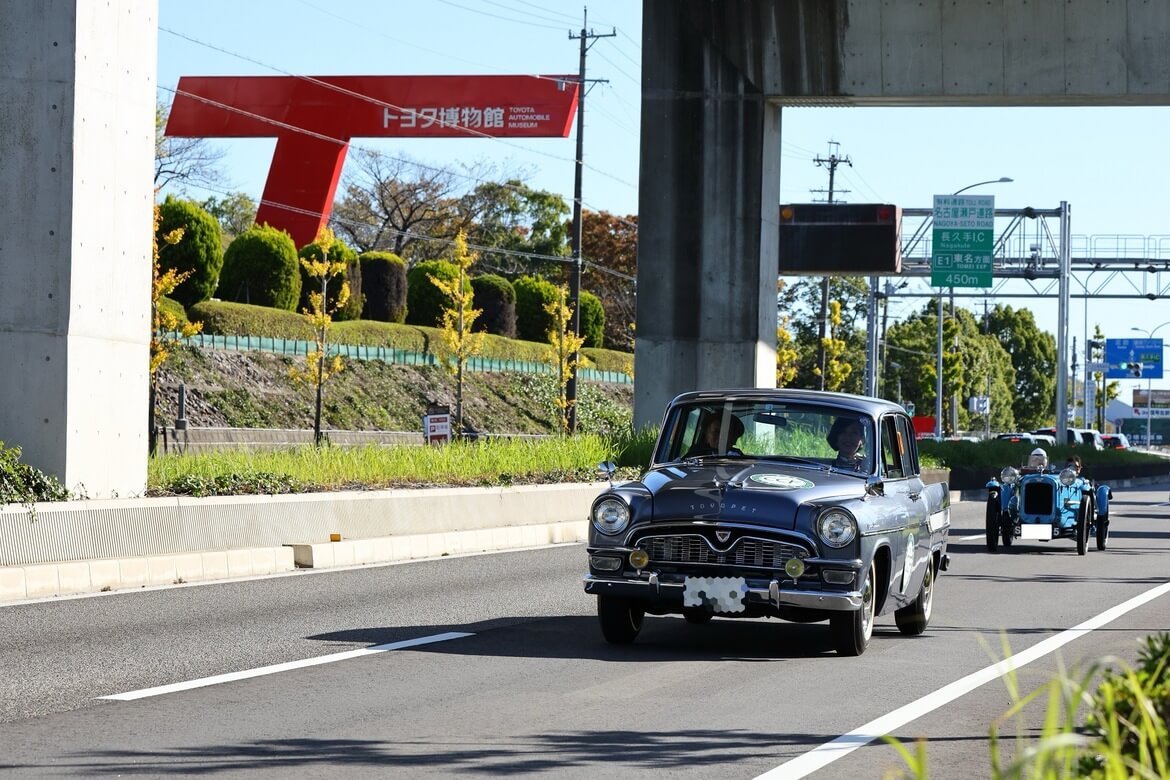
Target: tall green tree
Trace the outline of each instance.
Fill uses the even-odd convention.
[[[554,277],[561,275],[565,263],[526,255],[537,255],[549,257],[565,257],[569,255],[569,207],[562,196],[542,190],[534,190],[518,179],[512,178],[505,182],[483,182],[459,200],[459,209],[466,227],[468,242],[478,246],[495,271],[511,276],[536,273]],[[484,250],[493,248],[508,251],[494,254]]]
[[[604,211],[596,212],[585,210],[582,214],[582,256],[584,260],[583,285],[598,295],[605,312],[605,343],[608,348],[630,351],[634,349],[634,327],[636,319],[637,229],[637,215],[617,216]]]
[[[1015,380],[1013,408],[1017,425],[1028,430],[1044,426],[1054,417],[1056,377],[1065,368],[1057,359],[1055,336],[1039,329],[1030,310],[1003,305],[997,305],[986,313],[983,324],[985,332],[995,338],[1007,353],[1016,373]]]
[[[826,368],[826,375],[838,375],[839,390],[859,394],[863,389],[863,372],[852,368],[865,366],[866,352],[865,324],[868,301],[867,281],[860,277],[831,277],[829,300],[836,303],[836,315],[830,315],[825,339],[834,351],[835,359],[840,365]],[[797,388],[816,388],[820,386],[819,343],[819,325],[821,294],[819,277],[799,277],[794,283],[783,279],[777,294],[778,315],[781,321],[787,320],[797,356],[795,377],[785,386]],[[850,370],[842,373],[840,369],[842,364],[849,364]]]
[[[211,297],[217,287],[223,263],[224,252],[219,225],[212,216],[193,201],[178,199],[169,194],[159,207],[160,223],[156,231],[156,244],[160,269],[164,272],[174,269],[182,278],[168,295],[188,307]],[[157,241],[176,230],[180,230],[184,240],[174,243]]]
[[[214,217],[219,223],[225,243],[228,243],[254,225],[258,208],[256,203],[250,196],[243,192],[233,192],[221,198],[212,196],[203,201],[202,208]]]

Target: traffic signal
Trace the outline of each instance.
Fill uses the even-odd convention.
[[[1129,363],[1129,369],[1131,377],[1140,378],[1142,375],[1142,363],[1138,362]]]

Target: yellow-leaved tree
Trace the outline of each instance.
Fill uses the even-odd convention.
[[[476,254],[469,251],[464,231],[460,230],[455,237],[451,261],[459,270],[457,279],[447,280],[428,274],[429,281],[443,293],[451,305],[443,307],[440,325],[439,357],[456,378],[456,404],[453,433],[457,437],[462,435],[463,426],[462,405],[464,368],[467,360],[480,352],[486,333],[472,333],[472,326],[482,311],[473,308],[473,291],[466,288],[466,279],[470,268],[476,259]]]
[[[576,334],[572,328],[572,309],[567,302],[569,293],[567,285],[563,284],[558,287],[558,299],[544,305],[544,309],[551,317],[551,327],[547,334],[551,347],[546,353],[546,357],[553,367],[557,382],[558,393],[555,403],[560,413],[560,422],[562,433],[569,433],[570,402],[567,396],[567,386],[570,377],[579,366],[578,353],[584,342],[584,338]]]
[[[348,282],[344,277],[346,266],[345,262],[329,262],[329,254],[337,240],[332,230],[322,227],[313,243],[321,250],[321,255],[300,259],[301,264],[311,280],[320,280],[320,292],[314,291],[309,294],[309,307],[303,310],[302,315],[313,329],[315,349],[306,356],[306,365],[303,370],[293,367],[289,374],[296,384],[314,386],[316,393],[314,424],[314,441],[318,448],[321,444],[321,415],[324,383],[344,369],[340,354],[327,359],[328,331],[332,321],[332,314],[343,307],[349,299],[350,293]],[[330,278],[342,274],[341,286],[333,304],[329,305],[327,292]]]
[[[776,388],[785,388],[795,378],[798,372],[799,353],[796,348],[795,339],[789,327],[790,321],[789,316],[783,316],[778,325],[776,335],[777,344],[776,353]]]
[[[823,342],[825,355],[825,389],[831,391],[839,391],[852,371],[852,364],[842,359],[846,349],[846,341],[835,337],[842,324],[841,305],[840,301],[831,301],[829,305],[829,330]]]
[[[202,324],[179,319],[173,311],[161,305],[162,299],[177,288],[193,271],[180,272],[173,268],[160,274],[160,240],[169,245],[174,245],[182,241],[184,228],[177,228],[160,237],[161,212],[159,204],[155,201],[153,215],[153,252],[151,306],[151,333],[149,357],[149,453],[154,454],[157,445],[156,422],[157,371],[170,355],[175,342],[196,334],[202,329]]]

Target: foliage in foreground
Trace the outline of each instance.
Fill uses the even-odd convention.
[[[46,501],[62,501],[70,499],[70,493],[54,476],[48,475],[25,463],[20,462],[21,452],[20,447],[6,447],[0,440],[0,505],[11,503],[29,504]]]
[[[1088,778],[1103,780],[1125,780],[1129,778],[1165,778],[1170,776],[1170,737],[1167,726],[1170,712],[1170,634],[1160,633],[1145,637],[1135,668],[1116,658],[1117,669],[1105,667],[1106,661],[1091,665],[1081,673],[1063,671],[1046,684],[1023,696],[1013,667],[1004,678],[1013,704],[990,728],[990,763],[987,776],[994,780]],[[926,743],[919,741],[913,751],[889,735],[884,740],[895,746],[910,771],[902,775],[924,780],[928,777]],[[1023,713],[1031,703],[1047,697],[1043,725],[1036,740]],[[1000,731],[1013,722],[1016,727],[1014,755],[1008,760],[1001,751]],[[1085,711],[1083,725],[1077,714]],[[1095,690],[1091,682],[1099,677]]]

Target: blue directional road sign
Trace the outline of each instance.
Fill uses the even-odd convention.
[[[1107,366],[1106,379],[1163,379],[1163,339],[1136,338],[1134,339],[1105,339],[1105,362]]]

